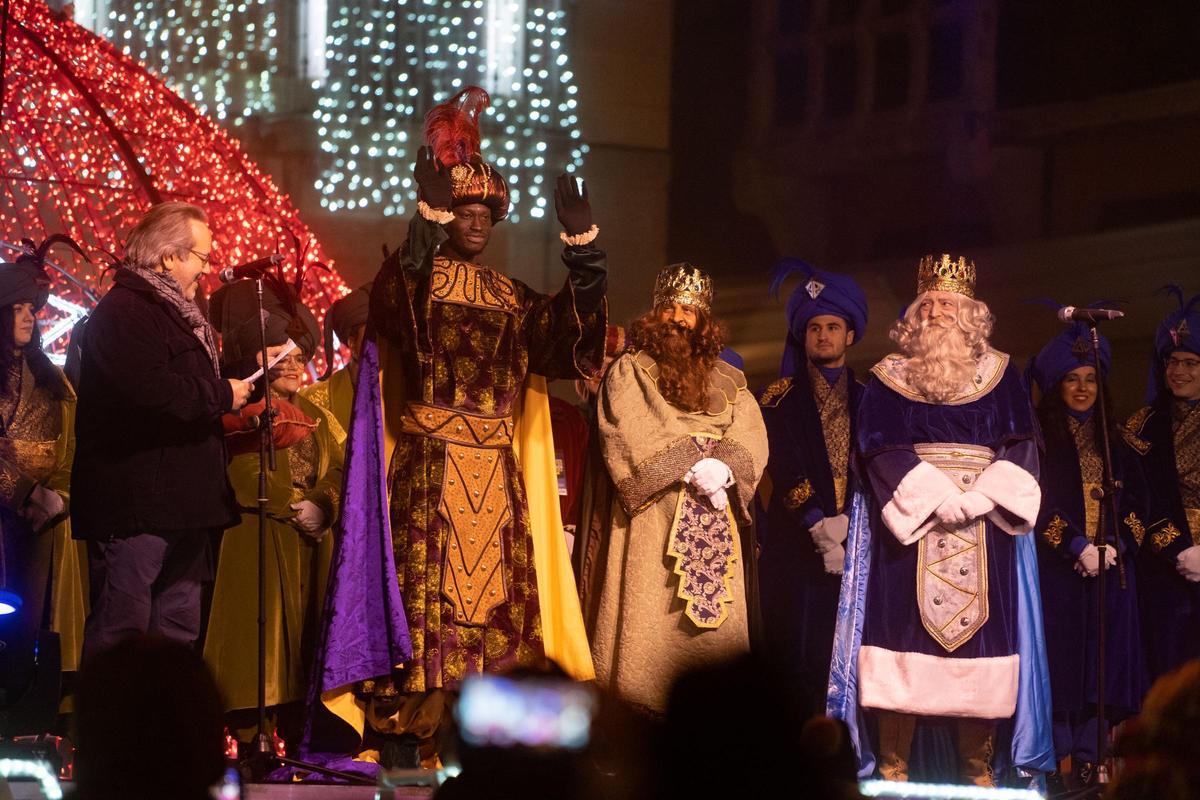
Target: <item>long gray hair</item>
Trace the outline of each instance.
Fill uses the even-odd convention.
[[[153,206],[132,230],[126,242],[124,255],[126,265],[135,268],[155,270],[161,267],[164,259],[171,256],[183,259],[195,244],[190,221],[196,220],[207,224],[208,218],[203,209],[191,204],[170,200]]]

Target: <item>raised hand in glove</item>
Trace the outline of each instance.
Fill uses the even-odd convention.
[[[1178,572],[1189,581],[1194,582],[1200,581],[1200,546],[1193,546],[1184,550],[1178,555],[1176,566]]]
[[[575,236],[586,233],[591,229],[593,222],[586,183],[572,175],[564,174],[558,177],[555,190],[555,207],[558,218],[568,236]]]
[[[293,521],[300,530],[306,534],[319,539],[321,533],[325,528],[325,515],[321,508],[311,501],[307,500],[302,500],[297,503],[292,504],[291,508],[296,511]]]
[[[710,497],[719,489],[727,488],[733,484],[733,478],[731,470],[724,462],[714,458],[705,458],[695,463],[685,476],[684,481],[693,485],[701,493]]]
[[[942,524],[949,527],[957,527],[987,514],[995,508],[994,502],[980,492],[972,490],[953,495],[942,502],[935,511],[935,515]]]
[[[58,493],[39,484],[34,487],[22,508],[20,512],[35,532],[41,531],[48,523],[63,514],[65,507],[64,501]]]
[[[821,553],[825,572],[831,575],[843,575],[845,556],[845,550],[843,545],[837,545]]]
[[[841,549],[847,537],[848,531],[848,515],[842,514],[831,517],[824,517],[812,526],[809,530],[817,552],[823,554],[835,549]]]
[[[418,185],[419,198],[434,209],[449,209],[452,201],[452,190],[448,168],[440,164],[430,147],[424,146],[419,149],[412,173]]]

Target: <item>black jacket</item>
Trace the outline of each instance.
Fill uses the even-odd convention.
[[[76,449],[71,478],[72,526],[74,538],[103,540],[137,533],[226,528],[238,519],[226,471],[226,455],[220,417],[232,407],[232,391],[227,381],[216,377],[207,352],[180,313],[157,296],[147,281],[130,269],[118,269],[113,287],[90,316],[82,345],[76,425]]]

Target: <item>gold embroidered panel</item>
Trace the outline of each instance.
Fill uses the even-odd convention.
[[[511,446],[514,426],[512,417],[487,417],[447,408],[419,403],[410,403],[402,420],[402,432],[478,447],[495,448]]]
[[[1135,540],[1136,544],[1140,547],[1145,537],[1146,531],[1144,525],[1134,512],[1130,512],[1123,520],[1130,530]]]
[[[1056,548],[1062,544],[1063,538],[1063,534],[1067,527],[1067,522],[1060,516],[1056,514],[1050,520],[1042,535],[1050,546]]]
[[[1194,407],[1187,404],[1176,402],[1172,407],[1175,457],[1181,500],[1184,508],[1200,508],[1200,404]],[[1193,531],[1193,538],[1197,534]]]
[[[835,500],[838,511],[843,508],[850,453],[850,422],[848,392],[849,373],[844,369],[835,385],[830,386],[818,369],[810,362],[808,366],[809,376],[818,410],[835,490]]]
[[[441,302],[497,310],[515,314],[519,309],[516,290],[512,280],[488,268],[464,262],[454,261],[439,257],[434,260],[430,288],[432,300]]]
[[[1185,514],[1193,544],[1200,545],[1200,508],[1184,508]]]
[[[502,457],[493,449],[447,443],[442,497],[438,511],[448,524],[448,531],[441,591],[454,608],[456,623],[463,625],[484,625],[492,609],[506,601],[508,592],[503,564],[502,532],[513,519],[508,497],[506,471]]]
[[[1152,546],[1155,551],[1161,551],[1182,535],[1181,531],[1171,522],[1167,522],[1164,526],[1157,531],[1151,534],[1151,542]]]
[[[795,510],[799,508],[810,499],[813,493],[813,489],[811,483],[808,479],[804,479],[801,483],[796,486],[791,488],[785,495],[784,502],[785,507],[790,510]]]
[[[762,393],[758,401],[762,407],[775,407],[783,398],[791,388],[793,381],[792,377],[786,377],[777,380],[770,384]]]
[[[952,652],[970,640],[989,618],[985,517],[951,528],[938,524],[918,543],[917,599],[923,626],[945,651]],[[979,475],[993,460],[994,454],[989,448],[955,443],[916,444],[913,449],[922,460],[935,466],[965,490],[969,489]]]

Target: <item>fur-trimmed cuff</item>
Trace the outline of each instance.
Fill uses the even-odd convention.
[[[932,464],[920,462],[906,474],[894,491],[892,497],[882,509],[882,520],[902,544],[907,545],[917,541],[927,533],[937,522],[933,514],[942,501],[961,491],[949,477]]]
[[[679,482],[687,472],[702,456],[691,436],[685,436],[675,441],[636,466],[631,474],[619,482],[616,487],[622,505],[626,513],[632,517],[644,510],[660,493]],[[726,461],[733,470],[733,465]]]
[[[864,646],[859,650],[860,702],[863,707],[918,715],[994,719],[1007,719],[1015,713],[1019,673],[1019,655],[972,658],[959,658],[895,651],[875,646]]]
[[[988,514],[989,519],[1008,534],[1018,535],[1028,533],[1036,523],[1041,499],[1041,492],[1038,483],[1029,472],[1010,461],[1001,459],[994,462],[981,472],[973,488],[996,503],[996,509]]]

